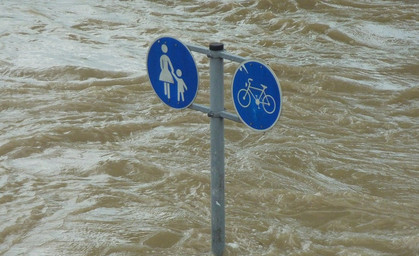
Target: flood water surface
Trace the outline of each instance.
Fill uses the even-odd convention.
[[[269,65],[279,79],[283,94],[282,113],[278,123],[269,131],[261,133],[229,120],[225,120],[226,255],[417,255],[419,251],[419,4],[415,1],[348,1],[344,0],[228,1],[24,1],[4,0],[0,5],[0,255],[211,255],[210,170],[210,129],[207,115],[190,109],[178,110],[167,107],[156,96],[147,77],[146,56],[151,43],[160,36],[173,36],[185,43],[207,47],[210,42],[223,42],[227,52],[247,58],[262,60]],[[200,84],[196,103],[209,105],[209,62],[207,56],[193,52],[198,67]],[[235,112],[231,97],[232,77],[239,63],[224,60],[226,111]]]

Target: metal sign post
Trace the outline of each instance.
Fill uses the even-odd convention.
[[[211,188],[212,238],[212,250],[215,255],[222,255],[225,245],[225,204],[224,179],[225,175],[224,162],[224,121],[222,117],[214,115],[210,115],[211,119],[210,125],[211,135]],[[210,108],[213,113],[218,113],[224,110],[224,82],[223,59],[219,57],[210,57]],[[224,47],[222,43],[210,43],[209,50],[215,52],[222,51]]]
[[[225,189],[224,180],[225,174],[224,151],[224,119],[228,119],[239,123],[243,122],[251,128],[257,131],[265,131],[269,129],[278,121],[281,110],[282,94],[278,79],[269,67],[257,61],[250,61],[244,58],[224,52],[224,45],[220,43],[210,43],[209,49],[192,45],[183,45],[179,40],[169,37],[161,37],[152,44],[147,55],[147,67],[150,83],[158,96],[168,106],[178,109],[188,108],[206,113],[211,119],[210,123],[211,137],[211,215],[212,251],[214,255],[223,255],[225,247]],[[205,54],[210,58],[210,107],[193,103],[198,89],[198,81],[196,65],[189,51],[193,51]],[[224,59],[242,63],[235,73],[232,86],[232,95],[235,108],[240,116],[224,111],[224,74],[223,63]]]

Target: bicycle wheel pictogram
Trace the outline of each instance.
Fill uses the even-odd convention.
[[[266,113],[271,114],[275,111],[276,107],[275,101],[273,97],[270,95],[265,95],[265,96],[262,101],[262,106]]]
[[[237,99],[239,103],[242,107],[246,108],[250,105],[251,101],[251,97],[250,94],[247,89],[240,89],[237,95]]]

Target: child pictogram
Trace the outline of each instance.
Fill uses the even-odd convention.
[[[181,97],[182,101],[185,101],[184,97],[184,93],[186,89],[187,91],[187,87],[184,81],[181,77],[182,75],[182,71],[179,69],[176,70],[176,75],[174,75],[175,78],[177,82],[177,99],[179,102]]]

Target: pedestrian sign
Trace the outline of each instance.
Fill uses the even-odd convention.
[[[279,118],[281,111],[282,100],[281,99],[282,95],[279,82],[273,71],[269,67],[262,63],[257,61],[245,61],[237,69],[233,78],[232,87],[232,95],[234,106],[242,122],[251,128],[258,131],[265,131],[271,128],[276,123]]]
[[[196,64],[192,55],[187,47],[177,39],[170,37],[161,37],[154,41],[149,50],[147,56],[147,69],[150,82],[155,92],[162,101],[169,106],[178,109],[187,108],[194,100],[197,94],[198,88],[198,72]]]

